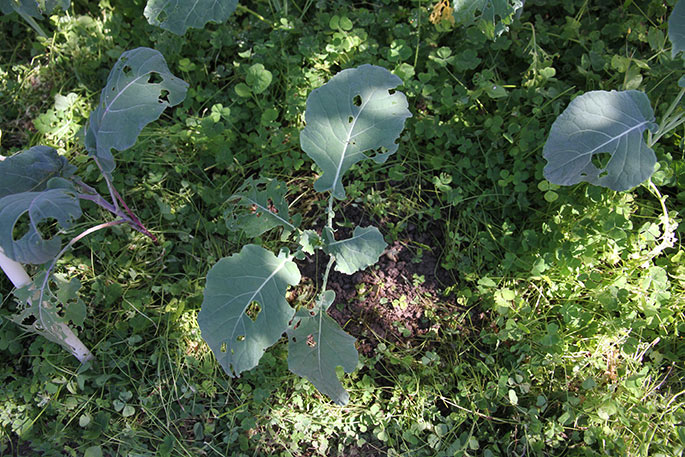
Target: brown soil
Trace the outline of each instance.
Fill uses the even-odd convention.
[[[445,288],[455,283],[455,279],[439,265],[440,242],[441,234],[440,229],[422,230],[410,223],[406,231],[401,233],[398,240],[389,245],[377,263],[363,271],[348,275],[332,270],[328,280],[328,288],[336,292],[336,299],[328,313],[350,334],[358,339],[357,346],[362,355],[371,355],[379,342],[386,341],[404,345],[427,333],[432,328],[437,331],[437,325],[425,314],[439,314],[456,306],[452,297],[443,295]],[[301,284],[294,292],[302,299],[313,299],[313,295],[321,286],[321,280],[328,258],[323,252],[317,251],[316,255],[301,261],[299,266],[303,277]],[[383,234],[383,221],[375,224],[356,208],[349,206],[343,210],[347,219],[361,226],[376,225]],[[337,231],[336,238],[343,239],[350,236],[352,230],[344,228]]]

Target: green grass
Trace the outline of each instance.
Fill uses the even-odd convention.
[[[145,129],[135,147],[118,155],[114,181],[135,213],[160,240],[159,245],[123,226],[89,236],[59,262],[58,271],[80,279],[89,317],[78,334],[96,354],[96,360],[82,367],[57,345],[23,331],[7,318],[16,310],[8,280],[0,277],[0,455],[104,456],[316,456],[682,455],[685,444],[685,345],[685,253],[680,226],[676,246],[651,259],[648,253],[660,240],[660,202],[642,186],[624,195],[583,185],[558,189],[542,179],[542,148],[552,122],[574,95],[590,90],[636,88],[646,91],[658,115],[677,93],[683,63],[671,59],[665,24],[671,7],[660,1],[625,2],[626,6],[583,1],[527,1],[522,16],[494,43],[475,28],[438,31],[428,20],[433,4],[427,1],[365,2],[260,1],[246,4],[256,15],[241,9],[224,25],[211,24],[180,38],[146,24],[140,0],[75,1],[69,11],[40,22],[50,37],[45,41],[16,16],[0,16],[0,153],[7,155],[37,144],[52,145],[76,164],[85,181],[107,193],[96,167],[85,156],[80,133],[113,64],[123,50],[149,45],[163,53],[173,73],[191,83],[187,101]],[[201,338],[196,321],[207,271],[219,258],[237,252],[247,238],[225,226],[226,201],[246,177],[259,174],[284,179],[303,193],[292,192],[293,209],[307,213],[316,199],[311,190],[317,171],[299,147],[306,96],[340,70],[366,63],[384,66],[402,77],[412,113],[397,153],[382,165],[359,164],[349,173],[349,199],[378,221],[386,238],[417,246],[406,236],[409,223],[435,235],[430,247],[452,280],[426,299],[425,325],[434,330],[413,339],[384,341],[342,382],[352,397],[347,407],[337,407],[306,381],[288,372],[284,344],[268,350],[258,367],[234,380],[224,373]],[[654,178],[675,219],[685,200],[683,132],[680,128],[655,147],[660,167]],[[273,72],[273,83],[260,97],[239,97],[234,90],[255,62]],[[86,205],[82,229],[109,217],[92,205]],[[334,15],[351,20],[350,30],[335,26]],[[70,104],[54,104],[57,95],[70,96]],[[268,245],[278,236],[269,234],[260,241]]]

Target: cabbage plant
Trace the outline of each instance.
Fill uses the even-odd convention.
[[[139,48],[122,53],[110,73],[96,109],[91,113],[86,131],[86,149],[101,172],[109,192],[109,200],[76,176],[76,168],[49,146],[36,146],[0,160],[0,266],[18,289],[15,294],[21,303],[20,310],[13,320],[25,329],[42,335],[66,348],[82,362],[92,358],[92,354],[71,330],[69,324],[82,325],[86,314],[85,304],[76,295],[81,283],[75,278],[69,280],[52,272],[59,258],[79,240],[96,231],[124,223],[157,241],[129,208],[113,184],[112,176],[115,166],[112,150],[122,151],[132,146],[145,125],[157,119],[166,108],[180,103],[185,97],[188,85],[170,72],[163,57],[158,51],[148,48]],[[77,235],[64,245],[60,232],[69,229],[82,213],[80,203],[83,199],[91,201],[112,214],[114,219],[94,226]],[[38,272],[30,279],[22,264],[39,265]],[[44,234],[44,226],[60,229],[52,238]]]
[[[255,244],[248,244],[237,253],[220,260],[208,273],[202,306],[198,319],[202,335],[226,373],[232,377],[255,367],[267,348],[275,344],[286,332],[288,340],[288,366],[292,372],[308,379],[320,391],[342,406],[350,398],[336,375],[337,366],[347,373],[354,371],[359,360],[354,340],[326,313],[335,299],[335,292],[326,288],[331,268],[349,275],[375,264],[387,245],[377,227],[355,227],[350,237],[342,238],[337,234],[334,223],[336,203],[346,198],[343,176],[356,163],[369,158],[381,164],[398,149],[398,140],[407,118],[411,117],[405,95],[394,89],[403,82],[383,67],[364,65],[356,68],[343,70],[323,86],[312,91],[306,101],[305,126],[300,135],[301,147],[322,172],[314,184],[316,192],[328,194],[326,223],[320,232],[300,228],[301,217],[289,214],[285,184],[276,180],[249,178],[231,198],[235,205],[228,222],[231,227],[240,228],[250,235],[257,236],[271,229],[281,229],[283,239],[292,241],[293,253],[286,247],[275,253]],[[318,297],[310,305],[295,309],[286,300],[286,290],[300,282],[300,273],[294,260],[303,258],[319,249],[329,256]]]
[[[148,0],[143,14],[150,24],[160,27],[178,35],[184,35],[189,28],[203,28],[208,21],[222,23],[234,12],[238,4],[238,0],[196,0],[192,1],[180,0]],[[70,0],[0,0],[0,10],[3,14],[18,13],[42,38],[47,36],[35,19],[43,19],[43,14],[49,14],[58,9],[66,11],[70,5]]]
[[[637,90],[615,91],[591,91],[576,97],[554,122],[542,152],[547,163],[542,173],[549,182],[560,185],[572,185],[582,182],[609,188],[616,191],[626,191],[644,183],[649,191],[659,199],[663,212],[662,219],[663,231],[662,242],[648,255],[653,258],[675,242],[674,230],[677,226],[669,216],[665,203],[666,197],[661,194],[650,178],[654,172],[657,161],[653,147],[659,139],[685,122],[685,113],[679,105],[685,93],[685,75],[677,82],[681,89],[658,124],[647,93]],[[672,56],[676,57],[685,51],[685,1],[681,0],[675,6],[668,21],[669,27],[668,34],[672,44]]]

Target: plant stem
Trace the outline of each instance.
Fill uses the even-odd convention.
[[[93,354],[89,350],[74,333],[72,329],[64,322],[57,322],[56,325],[60,333],[58,339],[82,364],[94,358]],[[31,284],[31,279],[21,264],[5,256],[0,248],[0,267],[5,273],[16,288],[21,288]],[[41,305],[37,308],[41,309]],[[49,331],[46,327],[46,331]]]
[[[38,35],[44,38],[48,38],[44,31],[42,29],[39,25],[34,19],[34,18],[22,12],[18,11],[16,12],[35,30]]]
[[[651,147],[658,142],[661,137],[678,126],[685,122],[682,111],[672,118],[671,116],[685,94],[685,88],[682,87],[678,95],[671,104],[663,117],[661,122],[658,127],[657,131],[652,135],[651,130],[648,134],[648,146]]]
[[[647,189],[658,199],[662,209],[661,221],[663,233],[661,243],[653,248],[647,255],[647,258],[644,265],[646,266],[647,262],[661,254],[665,249],[672,248],[675,243],[675,231],[677,224],[671,222],[665,202],[668,196],[661,194],[650,178],[647,183]]]
[[[333,222],[335,214],[333,210],[334,196],[332,191],[329,198],[327,211],[328,217],[327,223],[326,227],[330,229],[333,234]],[[322,281],[322,288],[319,297],[321,297],[326,290],[327,283],[331,268],[335,261],[334,255],[330,254],[329,259]]]
[[[252,10],[248,8],[241,4],[238,4],[237,7],[238,10],[249,13],[253,15],[259,19],[261,21],[266,22],[264,23],[269,23],[264,17]]]
[[[110,212],[116,216],[122,219],[134,229],[147,236],[157,245],[157,237],[148,231],[147,229],[129,208],[114,186],[108,186],[115,204],[111,204],[98,194],[96,190],[82,182],[81,180],[76,180],[77,184],[86,192],[78,195],[79,198],[91,201]],[[117,202],[121,204],[125,212],[122,212]]]

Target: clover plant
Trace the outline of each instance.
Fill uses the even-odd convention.
[[[115,165],[112,149],[122,151],[132,146],[144,126],[157,119],[167,107],[176,105],[184,99],[188,85],[171,74],[162,55],[153,49],[138,48],[123,53],[111,71],[97,107],[91,114],[86,131],[86,148],[101,172],[109,192],[109,201],[75,175],[76,168],[49,146],[36,146],[0,161],[0,265],[19,290],[15,294],[24,305],[13,320],[23,327],[62,345],[83,362],[93,356],[68,327],[69,322],[82,326],[86,313],[85,306],[76,295],[80,285],[77,279],[68,280],[53,273],[57,260],[80,239],[98,230],[125,223],[154,240],[155,238],[130,210],[112,183],[112,175]],[[44,235],[45,229],[68,229],[82,215],[80,200],[91,201],[114,215],[115,219],[92,227],[77,235],[64,246],[61,237]],[[38,273],[31,280],[20,264],[39,265]]]
[[[334,225],[336,200],[344,200],[346,195],[342,179],[346,171],[357,162],[368,158],[381,163],[397,150],[399,137],[410,114],[406,97],[394,89],[403,82],[384,68],[371,65],[362,66],[341,71],[327,83],[310,94],[306,102],[305,127],[300,136],[301,148],[323,171],[313,186],[317,192],[328,194],[326,222],[321,232],[300,229],[301,217],[289,215],[285,184],[275,180],[249,178],[232,198],[236,206],[228,221],[230,227],[240,228],[254,237],[274,228],[282,228],[284,240],[295,240],[299,244],[292,254],[286,247],[276,254],[256,244],[248,244],[238,253],[220,260],[208,273],[203,303],[198,319],[202,335],[226,373],[233,377],[256,366],[267,348],[276,343],[285,331],[289,345],[288,366],[291,371],[310,380],[318,389],[339,404],[345,404],[350,398],[335,374],[339,365],[347,374],[356,368],[358,357],[354,342],[326,312],[335,299],[335,293],[325,287],[332,267],[343,274],[352,274],[376,263],[387,245],[377,227],[356,227],[349,238],[338,239]],[[300,273],[294,260],[313,253],[318,248],[330,257],[323,276],[322,288],[311,308],[294,309],[286,299],[286,289],[300,282]]]

